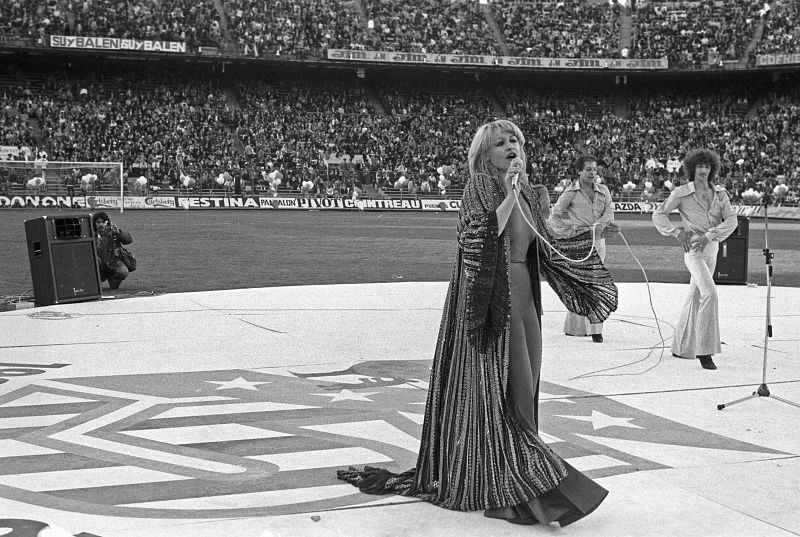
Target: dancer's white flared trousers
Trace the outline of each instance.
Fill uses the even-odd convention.
[[[684,254],[684,261],[691,275],[688,294],[675,329],[672,346],[672,354],[688,359],[693,359],[700,355],[713,355],[721,352],[719,320],[718,296],[713,277],[719,246],[719,242],[709,242],[702,251],[691,251]]]

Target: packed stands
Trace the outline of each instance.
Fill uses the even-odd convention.
[[[466,176],[466,152],[476,127],[499,116],[516,120],[527,137],[526,150],[534,175],[552,188],[571,176],[570,161],[583,150],[601,158],[601,174],[615,193],[625,195],[622,185],[633,182],[638,192],[649,181],[661,190],[666,182],[682,179],[675,164],[688,149],[702,145],[717,150],[723,158],[722,176],[732,189],[760,181],[763,188],[782,180],[796,191],[800,100],[794,77],[775,85],[739,87],[724,83],[699,85],[690,92],[675,82],[671,88],[661,83],[630,90],[622,115],[612,95],[598,88],[572,89],[541,84],[528,88],[519,79],[483,79],[476,90],[465,90],[477,81],[468,74],[414,77],[401,73],[363,80],[346,73],[309,73],[283,70],[272,75],[182,72],[126,73],[118,69],[82,72],[77,68],[27,74],[20,85],[5,81],[2,119],[3,146],[30,146],[33,156],[44,152],[49,160],[86,161],[123,161],[130,177],[147,176],[151,185],[182,190],[182,177],[194,177],[193,190],[220,188],[215,180],[223,171],[240,179],[242,192],[270,190],[270,172],[279,171],[283,178],[278,190],[306,195],[326,193],[330,186],[341,196],[355,185],[388,195],[440,192],[440,175],[451,181],[445,195],[456,195]],[[409,180],[402,193],[395,190],[400,177]],[[314,188],[303,191],[303,182],[314,182]]]
[[[239,51],[249,57],[267,58],[285,56],[301,58],[323,55],[324,48],[357,48],[360,38],[360,28],[363,24],[358,15],[347,3],[336,0],[303,0],[266,2],[255,0],[236,0],[224,3],[227,25]]]
[[[493,5],[495,18],[500,26],[511,56],[583,58],[620,58],[620,9],[618,4],[596,3],[573,0],[543,2],[522,2],[508,1]]]
[[[68,33],[66,17],[59,3],[49,0],[17,0],[12,2],[0,1],[0,36],[29,38],[42,41],[46,35]]]
[[[385,0],[363,0],[368,22],[362,37],[366,47],[375,50],[461,54],[497,54],[499,49],[497,41],[491,31],[478,3],[460,0],[448,2],[437,0],[413,0],[409,1]]]
[[[760,13],[763,3],[755,0],[733,3],[716,0],[664,2],[657,1],[639,2],[633,13],[633,31],[630,56],[638,58],[654,58],[667,57],[672,68],[699,68],[705,62],[713,64],[728,60],[741,60],[760,22]]]
[[[784,0],[780,2],[773,2],[772,7],[765,17],[763,34],[755,49],[755,54],[794,53],[800,52],[800,7],[795,1]]]
[[[183,0],[138,0],[134,2],[121,2],[113,0],[93,0],[72,3],[74,20],[72,27],[76,36],[126,38],[184,42],[192,46],[219,44],[221,39],[220,18],[212,0],[197,1]]]
[[[661,187],[680,178],[679,159],[689,148],[703,145],[716,149],[723,158],[723,176],[733,193],[743,184],[765,189],[781,180],[796,192],[798,139],[796,75],[742,76],[726,82],[707,78],[684,80],[657,75],[634,87],[597,84],[603,75],[565,78],[539,73],[507,79],[501,67],[489,73],[404,67],[377,71],[372,65],[353,77],[358,64],[325,64],[326,48],[439,53],[466,53],[587,58],[668,57],[671,69],[696,69],[724,62],[740,62],[749,55],[796,51],[796,3],[743,1],[728,6],[718,0],[638,1],[631,8],[590,0],[499,1],[485,5],[465,0],[278,0],[266,3],[250,0],[189,2],[185,0],[120,2],[101,0],[78,2],[19,0],[0,3],[0,46],[37,46],[37,55],[47,56],[46,36],[55,34],[179,41],[192,47],[214,45],[230,56],[202,67],[184,69],[195,50],[157,67],[129,56],[124,63],[73,56],[64,63],[55,55],[38,66],[12,59],[0,76],[3,110],[0,120],[0,145],[4,159],[47,158],[51,160],[123,161],[130,177],[147,176],[151,185],[183,190],[220,188],[219,175],[226,172],[243,192],[274,189],[273,172],[282,174],[281,190],[302,195],[346,195],[359,184],[373,195],[410,195],[426,191],[454,197],[465,176],[466,150],[476,127],[487,120],[507,116],[520,124],[528,139],[527,150],[533,173],[552,188],[573,174],[568,165],[577,152],[589,151],[601,157],[601,174],[619,195],[635,196],[646,182]],[[620,52],[620,44],[630,32],[631,48]],[[183,184],[185,177],[197,178],[190,188]],[[630,182],[637,187],[632,193],[621,188]],[[249,62],[230,65],[240,55]]]

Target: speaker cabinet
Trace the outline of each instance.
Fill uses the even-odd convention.
[[[739,216],[737,228],[726,240],[720,243],[717,257],[717,261],[714,273],[714,282],[721,284],[747,284],[748,268],[749,226],[749,221],[747,217]]]
[[[34,291],[34,303],[36,307],[56,304],[87,301],[101,298],[100,279],[96,256],[96,250],[91,215],[79,216],[44,216],[24,222]]]

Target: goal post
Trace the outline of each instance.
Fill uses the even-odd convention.
[[[93,194],[104,191],[110,193],[118,190],[120,199],[119,208],[122,213],[124,209],[125,181],[123,162],[92,162],[50,161],[42,159],[24,161],[16,160],[0,160],[0,186],[2,191],[16,190],[26,194],[48,194],[66,191],[68,195],[77,196]]]

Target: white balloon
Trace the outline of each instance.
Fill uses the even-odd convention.
[[[752,187],[746,190],[746,191],[742,193],[742,197],[745,201],[753,203],[758,202],[762,197],[762,193],[754,191]]]
[[[645,184],[645,188],[649,190],[650,189],[652,189],[653,185],[654,184],[650,181],[646,181]]]
[[[221,175],[216,178],[216,180],[217,184],[221,185],[225,183],[225,178]]]
[[[142,176],[140,176],[140,177],[136,179],[136,184],[142,186],[146,185],[148,181],[146,177]]]

